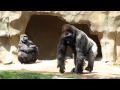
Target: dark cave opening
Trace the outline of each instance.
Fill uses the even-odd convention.
[[[56,59],[57,44],[58,44],[61,33],[61,29],[62,25],[66,24],[68,22],[64,22],[66,21],[60,19],[56,16],[44,15],[32,15],[27,25],[25,33],[28,35],[29,39],[33,41],[33,43],[37,45],[39,49],[40,53],[39,51],[39,59],[42,60],[51,60]],[[97,35],[94,35],[90,34],[88,25],[86,24],[73,24],[73,25],[82,30],[97,43],[98,47],[98,56],[96,57],[102,57],[101,48],[100,42],[99,41]],[[72,52],[70,48],[67,49],[67,54],[71,56],[72,58]]]

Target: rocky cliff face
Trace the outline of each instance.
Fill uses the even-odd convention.
[[[32,15],[47,15],[56,16],[62,20],[72,24],[87,24],[90,28],[90,32],[98,36],[100,42],[102,54],[102,60],[105,61],[115,62],[118,64],[120,64],[120,26],[119,28],[120,22],[120,12],[118,11],[0,11],[0,60],[4,63],[14,63],[18,61],[17,58],[17,46],[19,41],[19,37],[21,33],[25,33],[27,25]]]

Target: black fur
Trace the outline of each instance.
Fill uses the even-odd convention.
[[[66,72],[64,71],[65,67],[65,64],[64,64],[66,52],[67,46],[70,46],[72,48],[74,55],[74,60],[75,68],[72,69],[72,71],[77,73],[78,74],[84,73],[83,72],[83,64],[85,59],[89,60],[88,61],[88,65],[85,69],[89,71],[90,73],[93,69],[94,64],[94,60],[97,54],[97,46],[95,42],[91,39],[82,31],[72,25],[68,24],[64,24],[66,25],[63,25],[62,29],[62,33],[57,49],[57,53],[58,67],[60,68],[60,72],[62,73]],[[94,50],[92,49],[95,48]]]
[[[20,36],[20,40],[18,46],[18,59],[21,63],[30,64],[28,63],[33,63],[38,59],[38,55],[39,51],[37,46],[33,44],[34,43],[30,40],[28,40],[28,38],[26,34],[23,34]]]

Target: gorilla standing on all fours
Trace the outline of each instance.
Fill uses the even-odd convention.
[[[33,63],[38,59],[38,55],[39,51],[37,46],[33,44],[34,43],[30,40],[28,40],[28,36],[26,34],[22,34],[20,37],[20,40],[18,46],[18,59],[21,63],[28,64]]]
[[[74,54],[74,60],[75,68],[72,69],[72,72],[74,72],[78,74],[81,74],[83,72],[83,68],[84,60],[85,58],[88,62],[88,66],[84,69],[90,72],[93,70],[94,62],[95,58],[97,54],[97,46],[95,42],[91,39],[82,31],[78,29],[74,26],[69,24],[65,24],[64,26],[63,24],[62,31],[62,35],[61,35],[59,43],[57,49],[57,57],[58,63],[57,67],[61,68],[60,69],[60,71],[59,69],[60,73],[64,73],[65,71],[64,72],[65,66],[65,58],[67,46],[70,46],[71,47]]]

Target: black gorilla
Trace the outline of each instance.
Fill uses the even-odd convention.
[[[38,55],[39,51],[37,46],[33,44],[34,43],[30,40],[28,40],[28,36],[26,34],[22,34],[20,37],[20,40],[18,46],[18,60],[22,63],[28,64],[33,63],[38,59]]]
[[[71,47],[74,54],[74,60],[75,68],[72,69],[72,72],[74,72],[78,74],[81,74],[83,72],[83,68],[84,60],[87,59],[88,61],[88,66],[84,69],[87,70],[90,72],[93,70],[94,62],[95,58],[97,54],[97,47],[96,43],[85,34],[85,33],[74,26],[69,24],[65,24],[64,26],[63,24],[62,31],[62,35],[61,35],[59,43],[57,49],[57,57],[58,63],[57,67],[61,68],[60,69],[60,71],[59,69],[60,73],[64,73],[65,71],[64,72],[65,66],[65,58],[67,46],[70,46]]]

